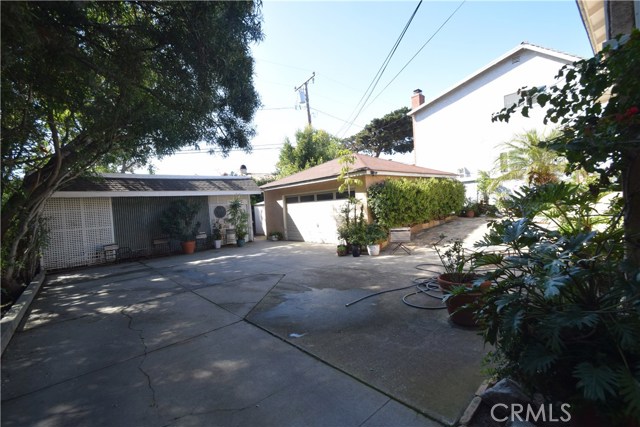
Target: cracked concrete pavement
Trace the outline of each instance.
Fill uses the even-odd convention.
[[[344,304],[371,293],[409,285],[425,273],[414,268],[418,263],[436,261],[430,249],[414,245],[414,255],[384,254],[378,257],[335,257],[335,246],[260,240],[246,246],[84,269],[49,276],[20,331],[13,338],[2,359],[2,426],[67,426],[71,425],[170,426],[293,425],[344,426],[435,426],[455,424],[482,379],[479,366],[485,351],[477,332],[451,326],[444,310],[416,310],[401,303],[402,292],[387,293],[346,308]],[[456,220],[446,226],[466,235],[476,232],[485,221]]]

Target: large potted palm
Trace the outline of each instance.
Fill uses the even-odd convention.
[[[179,240],[184,254],[192,254],[195,250],[195,237],[198,233],[200,222],[196,221],[196,217],[199,211],[199,205],[194,202],[189,202],[183,199],[179,199],[172,202],[162,213],[160,220],[161,229],[171,238]]]
[[[248,223],[249,215],[247,211],[244,207],[240,199],[236,198],[230,203],[228,215],[229,219],[228,221],[234,228],[237,241],[237,246],[244,246],[248,232]]]

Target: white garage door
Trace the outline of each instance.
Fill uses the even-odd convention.
[[[310,199],[316,195],[308,196],[301,196],[286,197],[286,219],[287,239],[292,240],[319,243],[338,243],[337,226],[341,213],[342,206],[346,203],[346,199],[336,200],[322,200]]]

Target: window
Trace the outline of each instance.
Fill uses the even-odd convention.
[[[300,196],[300,202],[311,202],[315,201],[315,196],[313,195],[302,195],[304,196]]]
[[[344,192],[340,192],[336,193],[336,199],[346,199],[350,197],[355,197],[355,191],[351,191],[350,193]]]
[[[334,196],[333,193],[321,193],[316,195],[316,200],[318,201],[333,200]]]
[[[298,196],[289,196],[285,198],[285,200],[287,204],[298,203],[299,201]]]

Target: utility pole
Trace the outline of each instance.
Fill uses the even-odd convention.
[[[303,86],[304,86],[305,100],[307,111],[308,121],[308,125],[311,126],[311,118],[310,107],[308,89],[308,85],[309,81],[313,80],[315,76],[315,72],[313,72],[311,77],[299,86],[294,88],[294,91],[298,92],[302,87]]]

